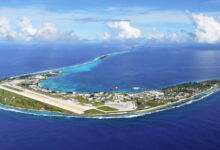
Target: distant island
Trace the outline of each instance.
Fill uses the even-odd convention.
[[[104,59],[108,57],[108,55],[103,55],[105,56],[100,56],[99,59],[100,60]]]
[[[140,92],[136,93],[128,93],[106,92],[85,93],[71,92],[61,92],[43,88],[39,86],[40,82],[51,77],[56,76],[61,74],[61,72],[48,72],[44,73],[40,73],[22,76],[18,77],[8,78],[0,81],[0,104],[24,109],[33,110],[55,112],[74,115],[79,116],[91,116],[119,114],[123,114],[141,111],[147,111],[145,112],[156,110],[187,101],[189,99],[202,94],[220,86],[220,80],[210,80],[198,82],[193,82],[185,83],[164,88],[157,90],[144,90]],[[103,56],[98,59],[103,59],[108,56]],[[138,89],[140,87],[134,87],[134,89]]]

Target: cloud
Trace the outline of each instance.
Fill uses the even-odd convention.
[[[182,43],[193,42],[194,40],[194,36],[190,33],[185,33],[179,34],[174,32],[174,33],[169,34],[168,36],[168,40],[172,42],[178,43]]]
[[[57,26],[54,24],[49,22],[45,22],[47,23],[44,23],[42,27],[39,29],[38,30],[35,36],[35,38],[39,41],[55,41],[57,40],[59,36],[59,32]]]
[[[64,41],[73,42],[77,40],[78,38],[74,33],[73,31],[61,32],[59,30],[55,24],[54,23],[46,22],[48,23],[44,23],[42,27],[37,31],[35,36],[35,40],[40,41],[47,42],[60,41]]]
[[[1,19],[0,17],[0,32],[2,36],[3,40],[10,40],[8,41],[14,40],[14,39],[16,35],[16,33],[12,32],[11,29],[9,22],[9,21],[6,17],[2,17]]]
[[[14,32],[11,31],[10,24],[7,18],[5,17],[0,18],[0,34],[2,35],[3,39],[8,41],[10,40],[23,41],[42,42],[56,42],[54,41],[63,42],[74,42],[80,39],[75,35],[73,31],[60,32],[58,28],[55,23],[47,22],[43,23],[42,27],[40,28],[36,28],[32,25],[30,20],[27,17],[23,16],[22,19],[17,24],[19,30],[18,33]]]
[[[4,16],[11,20],[11,27],[19,34],[22,31],[15,30],[17,22],[15,21],[20,19],[20,17],[24,15],[31,20],[31,24],[33,25],[33,28],[38,29],[43,23],[48,22],[53,22],[58,26],[60,31],[71,30],[71,27],[74,26],[74,31],[77,31],[77,34],[80,34],[80,37],[86,39],[96,39],[97,37],[102,40],[102,33],[104,33],[106,28],[105,24],[109,22],[115,22],[126,21],[135,24],[137,29],[139,25],[143,31],[144,28],[147,30],[149,29],[148,25],[152,28],[152,24],[155,24],[157,28],[163,27],[164,23],[177,23],[186,24],[190,25],[190,20],[187,16],[184,11],[180,10],[166,9],[154,8],[150,7],[150,8],[142,6],[138,7],[134,6],[130,7],[113,7],[115,8],[110,7],[102,8],[104,7],[96,8],[82,9],[78,8],[74,9],[70,9],[63,11],[54,11],[50,9],[46,9],[45,7],[37,6],[31,6],[26,7],[9,7],[11,6],[1,8],[0,11],[1,16]],[[29,35],[28,37],[22,33],[19,38],[26,41],[33,40],[33,36]],[[82,24],[82,22],[91,22],[91,24]],[[143,35],[145,31],[141,33]],[[21,37],[22,34],[25,37]]]
[[[27,17],[23,16],[21,21],[19,21],[17,25],[18,25],[20,31],[18,35],[20,39],[22,39],[26,41],[30,41],[36,33],[37,31],[37,29],[33,27],[30,21]]]
[[[193,40],[193,36],[189,33],[184,32],[184,33],[179,34],[175,32],[167,33],[166,34],[162,32],[157,31],[154,27],[153,32],[151,32],[147,35],[147,39],[148,41],[161,42],[176,43],[181,43],[192,42]]]
[[[209,17],[202,14],[192,14],[192,18],[195,25],[195,34],[197,42],[202,43],[211,43],[209,44],[215,43],[219,43],[220,41],[220,23],[216,21],[213,17]]]
[[[220,23],[215,20],[214,17],[205,16],[205,15],[201,13],[199,14],[190,14],[190,12],[187,12],[190,16],[194,25],[194,31],[192,32],[188,32],[181,30],[181,33],[171,32],[173,33],[165,33],[156,31],[155,29],[147,35],[147,40],[149,41],[166,42],[185,43],[189,42],[198,43],[206,43],[211,44],[220,43]]]
[[[81,18],[73,19],[73,21],[84,22],[114,22],[125,21],[129,21],[127,22],[131,21],[127,19],[100,19],[89,17],[85,17],[87,18]]]
[[[110,38],[110,37],[109,33],[105,32],[103,38],[103,40],[109,40]]]
[[[154,40],[155,42],[155,40],[159,41],[163,41],[165,38],[165,34],[161,32],[157,32],[155,27],[153,30],[153,32],[152,32],[147,35],[147,39],[150,40]]]
[[[129,22],[123,21],[119,21],[121,22],[111,22],[107,23],[108,27],[109,27],[114,30],[118,31],[117,39],[124,40],[133,39],[137,39],[142,37],[141,32],[140,30],[131,26]]]

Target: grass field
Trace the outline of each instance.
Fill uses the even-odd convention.
[[[14,90],[19,92],[23,92],[23,90],[16,88],[6,85],[1,85],[4,87]]]
[[[84,115],[93,115],[104,114],[104,113],[98,110],[94,109],[89,109],[91,110],[86,110],[84,113]]]
[[[97,109],[99,109],[105,111],[118,111],[118,109],[107,106],[102,106]]]
[[[11,92],[1,89],[0,90],[0,103],[4,105],[20,108],[26,109],[37,110],[41,110],[53,112],[57,112],[69,114],[73,114],[73,113],[57,107],[40,102],[34,100],[30,98],[25,97]],[[74,115],[76,115],[75,113]]]

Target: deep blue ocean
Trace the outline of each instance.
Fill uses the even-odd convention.
[[[220,91],[196,102],[179,108],[133,118],[107,119],[98,119],[43,116],[39,114],[31,115],[0,109],[0,150],[47,150],[51,149],[56,150],[83,150],[87,149],[96,150],[147,150],[219,150],[220,144]],[[182,47],[159,47],[155,48],[143,47],[135,47],[131,48],[118,45],[84,44],[79,45],[5,45],[0,46],[0,78],[2,78],[53,69],[76,65],[91,61],[100,56],[121,51],[129,51],[129,52],[109,57],[88,67],[88,65],[80,68],[71,67],[63,69],[65,79],[60,76],[51,79],[48,86],[62,91],[74,90],[82,92],[90,92],[103,90],[107,91],[111,87],[118,86],[122,90],[128,90],[135,86],[142,87],[146,89],[155,89],[171,85],[189,81],[212,79],[220,78],[220,51],[216,48]],[[58,84],[65,83],[65,87],[51,85],[54,81]]]

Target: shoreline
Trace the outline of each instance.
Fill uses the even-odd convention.
[[[174,102],[170,104],[166,104],[154,107],[147,109],[138,110],[134,111],[126,112],[120,112],[112,114],[106,115],[93,115],[95,118],[95,116],[100,117],[100,116],[104,118],[107,117],[107,118],[112,115],[125,115],[130,113],[131,115],[137,113],[142,113],[144,114],[139,114],[141,117],[141,115],[145,115],[147,113],[156,113],[157,110],[160,110],[170,106],[173,106],[177,104],[182,104],[180,103],[186,102],[190,100],[193,100],[195,97],[200,96],[203,94],[213,91],[210,95],[207,96],[209,96],[213,94],[214,94],[220,90],[220,87],[215,87],[217,88],[212,88],[206,91],[200,93],[189,98],[184,99]],[[127,116],[129,116],[128,114]],[[214,91],[215,90],[217,91]],[[125,117],[126,119],[126,116]]]
[[[184,102],[194,98],[198,96],[211,91],[215,92],[215,88],[216,89],[220,87],[220,80],[211,80],[200,82],[191,82],[169,87],[162,89],[158,90],[154,90],[139,92],[135,94],[133,93],[105,93],[108,95],[112,96],[120,94],[133,95],[137,95],[135,96],[139,98],[137,100],[133,100],[131,99],[125,103],[133,103],[133,108],[127,106],[119,109],[113,105],[110,105],[111,110],[101,110],[100,107],[108,107],[110,106],[105,104],[108,100],[99,106],[92,106],[90,102],[89,107],[87,100],[85,104],[75,98],[74,98],[72,102],[70,100],[71,98],[64,99],[65,95],[71,94],[73,92],[66,92],[50,91],[49,89],[45,89],[39,86],[39,89],[35,90],[26,85],[24,86],[22,85],[23,81],[27,82],[28,81],[35,81],[37,78],[37,82],[34,84],[27,84],[31,86],[37,87],[36,85],[42,81],[54,76],[60,75],[62,72],[51,72],[43,74],[38,74],[23,76],[16,78],[10,78],[3,80],[1,80],[0,89],[8,91],[31,99],[40,102],[63,109],[69,112],[65,113],[57,111],[56,113],[63,115],[73,116],[77,117],[94,118],[115,118],[119,117],[122,118],[126,118],[133,115],[137,115],[138,116],[158,111],[162,109],[166,109],[167,107],[176,105]],[[152,92],[154,97],[158,94],[162,94],[163,100],[155,100],[153,101],[159,103],[155,106],[151,105],[147,106],[149,108],[143,107],[144,105],[139,109],[137,102],[140,97],[146,94],[152,94]],[[167,92],[171,94],[175,93],[175,89],[180,87],[184,88],[188,87],[194,90],[197,89],[196,92],[191,93],[190,98],[185,94],[179,98],[172,101],[169,97],[165,98],[164,92],[171,89],[172,92]],[[27,110],[35,110],[41,112],[49,112],[53,113],[55,111],[45,111],[33,109],[30,109],[22,107],[16,107],[9,105],[4,105],[7,106]],[[98,93],[87,94],[83,93],[78,93],[75,95],[81,95],[82,97],[86,95],[94,95]],[[181,91],[177,91],[175,95],[182,93]],[[46,91],[49,92],[40,92],[39,90]],[[112,110],[116,108],[116,110]]]
[[[107,117],[117,115],[130,115],[140,113],[149,113],[164,109],[167,107],[176,105],[184,102],[194,98],[205,93],[212,91],[220,86],[220,80],[205,80],[198,82],[184,82],[180,84],[178,82],[177,84],[154,90],[148,90],[144,89],[135,93],[131,92],[123,92],[119,91],[111,92],[93,92],[89,93],[70,91],[72,92],[63,92],[42,87],[40,84],[44,81],[55,76],[66,73],[71,68],[76,70],[81,67],[85,65],[91,64],[98,61],[102,61],[107,58],[113,56],[123,54],[131,51],[120,51],[122,52],[117,52],[100,56],[90,61],[81,64],[65,67],[38,72],[26,74],[26,75],[7,78],[3,80],[0,80],[0,89],[5,90],[12,93],[12,95],[15,94],[28,98],[34,101],[40,102],[66,110],[68,114],[75,116],[90,117]],[[4,91],[1,96],[0,93],[0,98],[4,99],[8,99],[10,104],[10,100],[14,101],[12,100],[15,98],[10,99],[4,95]],[[29,110],[27,106],[22,106],[22,109]],[[20,102],[14,106],[21,106]],[[39,110],[37,107],[37,111],[44,112]],[[2,104],[2,100],[0,99],[0,103]],[[31,107],[35,109],[33,104]],[[10,107],[12,105],[5,105]],[[61,112],[61,114],[67,114],[65,113]],[[40,108],[44,110],[44,107]],[[74,114],[70,114],[71,111]],[[48,112],[53,112],[51,111],[45,111]]]
[[[41,110],[27,109],[22,108],[18,107],[8,106],[10,105],[6,105],[0,104],[3,106],[5,106],[13,109],[14,107],[15,111],[13,112],[17,112],[16,109],[20,110],[21,111],[33,111],[32,113],[24,113],[25,114],[35,115],[40,116],[44,116],[61,117],[65,117],[84,118],[90,118],[105,119],[124,118],[134,118],[129,116],[133,116],[136,117],[154,113],[157,113],[159,109],[160,110],[165,111],[167,110],[165,108],[186,102],[190,100],[193,100],[195,97],[200,96],[203,94],[207,94],[209,96],[213,94],[214,94],[220,90],[220,87],[213,87],[215,88],[211,88],[206,91],[199,93],[189,98],[184,99],[173,102],[169,104],[166,104],[154,107],[141,110],[132,111],[122,112],[117,112],[106,114],[85,115],[79,115],[64,113],[48,111]],[[39,112],[44,113],[46,114],[37,114],[33,113],[34,112]],[[23,113],[23,112],[21,112],[19,113]],[[52,113],[50,114],[47,113]],[[162,110],[163,109],[165,110]]]

